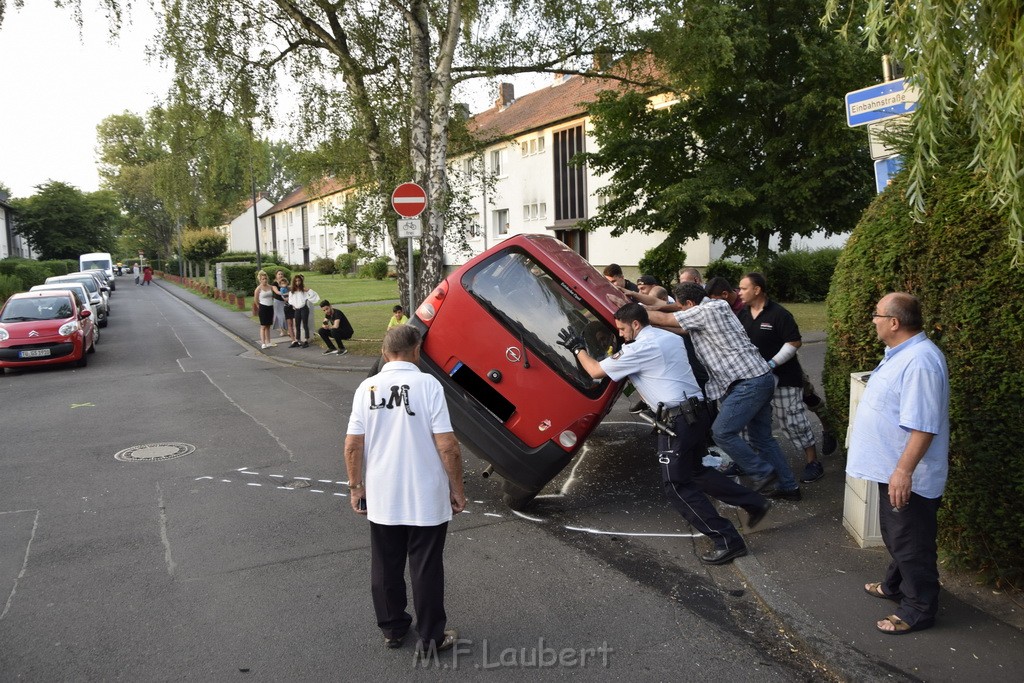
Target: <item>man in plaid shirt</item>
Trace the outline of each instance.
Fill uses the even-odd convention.
[[[775,389],[775,377],[770,367],[752,343],[727,301],[707,298],[703,288],[693,283],[680,283],[674,290],[675,299],[683,310],[671,313],[653,311],[649,313],[651,323],[666,328],[681,328],[690,335],[698,357],[710,374],[705,390],[707,400],[719,400],[719,414],[711,427],[715,442],[752,478],[752,488],[759,492],[774,483],[776,488],[769,496],[795,501],[800,499],[799,487],[782,451],[772,434],[772,413],[771,402]],[[740,435],[746,427],[749,443]]]

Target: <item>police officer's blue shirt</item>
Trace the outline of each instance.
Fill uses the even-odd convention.
[[[704,398],[689,363],[682,338],[672,333],[650,326],[641,329],[633,342],[623,346],[620,352],[599,362],[602,368],[613,381],[629,379],[648,405],[655,409],[660,402],[667,408],[676,407],[689,397]]]
[[[911,491],[926,498],[937,498],[942,495],[948,474],[949,424],[949,386],[947,366],[943,355],[936,345],[922,332],[893,348],[887,348],[882,362],[871,374],[854,418],[847,468],[848,475],[871,481],[887,483],[893,473],[910,437],[910,430],[926,432],[935,436],[913,474]]]

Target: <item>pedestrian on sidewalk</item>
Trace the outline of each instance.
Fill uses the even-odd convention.
[[[288,303],[293,307],[294,317],[295,337],[289,348],[302,347],[306,349],[309,345],[309,320],[310,310],[308,305],[313,291],[305,286],[304,278],[300,273],[293,276],[291,285],[288,295]]]
[[[803,398],[804,388],[804,373],[796,353],[802,345],[802,339],[798,325],[790,312],[778,303],[768,298],[766,279],[760,272],[749,272],[739,282],[739,297],[745,305],[738,313],[739,320],[750,339],[771,368],[778,380],[771,403],[776,420],[789,440],[804,454],[805,464],[800,482],[813,483],[824,476],[824,469],[818,458],[815,435],[806,414]]]
[[[949,375],[944,355],[922,330],[923,322],[919,300],[910,294],[899,292],[886,295],[876,305],[872,318],[878,338],[886,345],[883,361],[872,371],[854,419],[847,465],[848,475],[877,483],[881,537],[892,558],[882,582],[865,584],[864,590],[874,597],[891,600],[899,604],[892,614],[876,623],[876,629],[886,634],[899,635],[932,627],[937,616],[940,583],[937,565],[937,515],[948,474],[949,424]]]
[[[134,277],[135,284],[140,287],[140,278],[141,272],[140,265],[137,263],[132,265],[132,270]]]
[[[328,300],[322,299],[319,305],[324,316],[324,320],[318,332],[328,349],[324,353],[324,355],[334,354],[339,355],[344,355],[348,353],[343,341],[351,338],[354,333],[352,326],[342,311],[334,308]]]
[[[261,350],[276,346],[270,339],[270,331],[273,321],[274,310],[273,303],[273,289],[270,284],[268,274],[262,269],[256,273],[257,284],[252,297],[256,301],[260,330]]]
[[[622,306],[615,313],[615,324],[625,344],[620,352],[598,361],[588,354],[582,334],[568,327],[559,332],[560,344],[568,349],[587,373],[595,379],[608,377],[617,382],[629,379],[648,406],[656,407],[674,434],[658,429],[658,453],[665,493],[669,501],[692,526],[713,541],[714,548],[700,557],[705,564],[722,565],[747,554],[747,547],[741,535],[730,521],[719,514],[708,497],[742,508],[749,513],[747,528],[752,528],[762,520],[771,506],[764,496],[734,482],[716,469],[704,465],[702,461],[707,451],[706,437],[711,421],[711,414],[689,363],[682,339],[678,335],[650,326],[648,313],[642,305],[632,302]]]
[[[272,330],[279,330],[279,337],[289,336],[288,325],[288,319],[285,314],[286,298],[288,291],[288,281],[282,270],[277,270],[273,281],[271,285],[273,292],[273,299],[274,317],[272,326]]]
[[[143,285],[149,286],[152,280],[154,271],[148,264],[143,269]]]
[[[344,450],[353,511],[369,519],[371,550],[371,591],[378,627],[382,630],[387,648],[400,648],[413,620],[407,609],[405,570],[408,559],[420,652],[432,653],[452,648],[457,637],[455,629],[448,629],[444,601],[443,553],[449,520],[465,508],[461,451],[451,425],[443,388],[437,379],[418,370],[421,336],[414,326],[400,325],[386,332],[381,351],[385,362],[379,373],[363,381],[354,394]]]
[[[772,435],[771,399],[775,389],[775,378],[770,367],[750,340],[727,301],[708,298],[702,286],[692,283],[681,283],[674,290],[676,302],[683,310],[673,313],[654,311],[649,312],[651,322],[668,329],[681,328],[690,334],[697,356],[710,375],[705,388],[707,399],[719,401],[719,413],[712,425],[714,442],[752,478],[752,489],[762,491],[775,482],[778,487],[767,496],[799,501],[802,493],[779,445]],[[750,442],[740,435],[745,428]]]

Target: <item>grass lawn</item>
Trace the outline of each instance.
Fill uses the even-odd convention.
[[[331,303],[346,304],[371,301],[397,301],[399,296],[397,281],[389,279],[382,280],[349,278],[339,275],[324,275],[308,272],[303,272],[306,286],[314,290],[323,298],[328,299]]]
[[[800,329],[801,333],[812,332],[824,332],[826,329],[826,308],[824,302],[817,302],[813,303],[787,303],[782,305],[792,313]]]

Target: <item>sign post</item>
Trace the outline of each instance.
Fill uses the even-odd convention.
[[[419,216],[426,207],[426,193],[420,185],[412,182],[400,184],[394,191],[391,200],[393,209],[403,218],[398,221],[397,230],[399,237],[407,238],[408,258],[409,300],[408,305],[411,313],[414,306],[414,279],[413,238],[422,237],[422,226]]]

